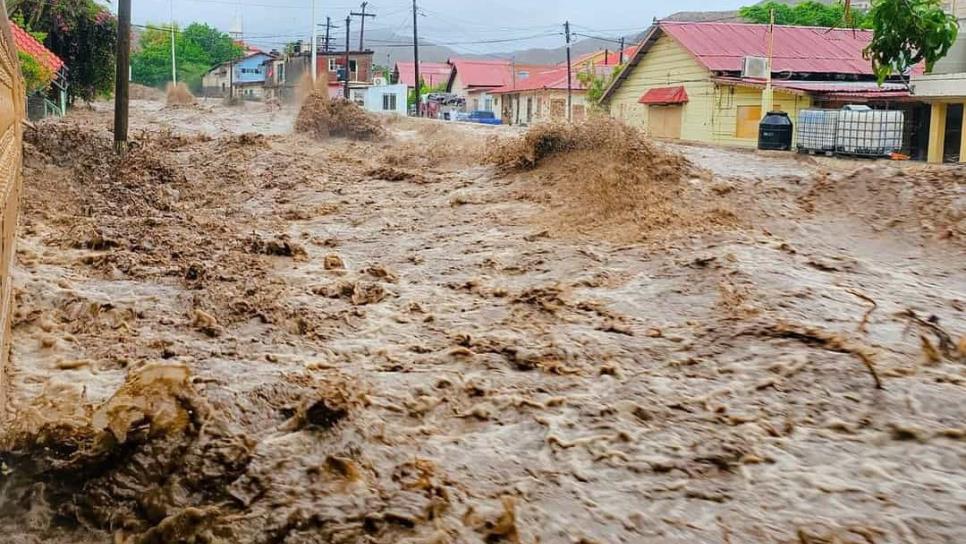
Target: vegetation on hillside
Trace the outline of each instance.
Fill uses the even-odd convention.
[[[813,0],[809,0],[795,5],[790,5],[774,1],[739,8],[739,16],[747,22],[766,24],[770,23],[772,10],[774,12],[775,24],[785,25],[812,26],[830,28],[846,27],[851,28],[871,28],[871,21],[868,13],[860,10],[848,9],[844,3],[824,4]]]
[[[182,29],[175,28],[175,50],[178,81],[184,82],[194,90],[200,90],[204,74],[214,66],[241,56],[242,48],[233,42],[229,35],[205,24],[193,23]],[[171,68],[171,27],[149,26],[140,36],[139,49],[132,57],[132,78],[134,82],[153,87],[161,87],[172,79]]]

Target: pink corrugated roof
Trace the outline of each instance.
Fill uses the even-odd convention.
[[[420,62],[420,76],[428,85],[432,86],[447,82],[453,67],[446,63]],[[409,87],[415,87],[415,68],[413,62],[397,62],[396,65],[399,75],[399,83],[405,84]]]
[[[833,73],[873,76],[871,63],[863,58],[862,51],[871,42],[872,31],[774,25],[774,39],[773,72],[787,71],[805,73]],[[741,71],[742,59],[747,56],[768,57],[769,25],[730,23],[694,23],[660,22],[660,28],[675,39],[696,57],[699,62],[712,71]]]
[[[451,62],[464,86],[471,87],[501,87],[512,83],[512,62],[502,60],[474,60],[452,59]]]
[[[547,89],[567,89],[567,67],[561,67],[530,74],[526,79],[517,79],[517,81],[496,89],[491,92],[498,94],[529,91]],[[581,92],[585,89],[575,73],[572,78],[572,90]]]
[[[32,36],[14,23],[10,21],[10,25],[14,40],[18,49],[28,54],[36,60],[42,65],[54,72],[58,71],[64,66],[64,62]]]

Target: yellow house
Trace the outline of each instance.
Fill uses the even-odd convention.
[[[961,32],[959,38],[945,58],[936,63],[931,73],[912,78],[913,93],[916,97],[929,102],[931,106],[929,130],[928,155],[929,162],[936,163],[955,160],[961,163],[966,163],[966,137],[963,132],[966,125],[966,40]],[[961,0],[958,4],[954,2],[948,8],[958,18],[960,29],[966,29],[966,1]]]
[[[910,96],[905,87],[897,84],[876,85],[870,63],[862,58],[862,51],[871,39],[870,31],[729,23],[659,22],[652,26],[626,67],[605,92],[602,102],[611,115],[629,124],[642,127],[655,137],[753,147],[757,144],[759,122],[768,110],[782,110],[796,125],[800,110],[816,106],[833,106],[848,102],[897,101]],[[769,50],[771,54],[771,70],[768,65]]]

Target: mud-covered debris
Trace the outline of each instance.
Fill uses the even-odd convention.
[[[304,133],[321,140],[331,137],[343,137],[356,140],[376,141],[386,139],[389,135],[378,119],[351,101],[328,98],[325,88],[311,93],[302,105],[295,123],[295,132]]]
[[[323,261],[323,265],[326,270],[343,270],[346,268],[344,260],[338,255],[330,254],[325,256]]]
[[[519,544],[521,542],[519,531],[517,527],[516,504],[514,497],[505,496],[500,499],[500,508],[495,508],[485,511],[478,511],[470,510],[464,517],[464,523],[472,527],[480,535],[484,542],[496,544],[497,543]]]
[[[343,281],[338,283],[315,287],[311,290],[314,294],[331,298],[338,298],[348,300],[354,305],[362,305],[375,304],[381,302],[388,296],[388,292],[380,285],[375,283],[358,281]]]
[[[305,260],[308,256],[307,252],[303,246],[289,239],[287,235],[277,236],[268,240],[257,234],[253,234],[249,242],[249,251],[253,253],[274,256],[290,257],[297,260]]]
[[[403,181],[408,181],[416,179],[417,175],[413,172],[386,166],[382,166],[370,170],[365,173],[371,178],[394,182]]]
[[[166,89],[166,100],[167,106],[184,106],[193,105],[195,102],[195,98],[190,91],[184,82],[180,82],[176,84],[169,83]]]
[[[283,427],[289,430],[294,430],[310,427],[324,430],[332,428],[350,416],[351,412],[366,404],[366,398],[364,393],[357,384],[350,383],[342,374],[334,374],[319,382],[310,392],[306,393],[296,409],[295,413]],[[341,465],[339,459],[330,458],[329,463],[332,467],[337,468]],[[345,471],[355,470],[351,467],[344,467]]]

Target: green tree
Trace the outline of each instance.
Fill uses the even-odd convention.
[[[599,106],[601,100],[606,90],[610,85],[620,74],[626,65],[617,65],[608,75],[600,75],[595,71],[584,71],[577,74],[577,78],[587,90],[587,98],[590,103],[595,106]]]
[[[49,69],[38,62],[35,58],[28,54],[18,50],[18,55],[25,86],[26,92],[28,94],[45,89],[50,84],[54,77],[54,73]]]
[[[926,72],[931,71],[935,63],[945,56],[957,38],[958,26],[955,17],[944,12],[939,0],[877,0],[873,5],[870,15],[873,39],[864,52],[866,58],[871,61],[876,75],[880,83],[894,73],[902,73],[921,62],[925,62]]]
[[[871,28],[870,16],[865,11],[847,9],[844,3],[826,4],[810,0],[793,6],[773,1],[739,8],[739,16],[746,21],[754,23],[769,24],[774,11],[775,23],[779,25],[793,25],[832,28],[844,27],[851,28]]]
[[[175,29],[175,49],[177,73],[178,79],[196,90],[201,89],[203,75],[214,66],[241,55],[242,49],[226,34],[204,24],[193,23],[183,30]],[[140,36],[139,49],[132,57],[132,78],[135,82],[150,86],[159,87],[171,80],[171,27],[149,26]]]
[[[100,94],[109,94],[113,89],[115,66],[115,52],[117,29],[116,19],[109,11],[94,0],[7,0],[8,13],[13,17],[21,17],[31,32],[41,33],[45,36],[44,45],[64,61],[68,68],[69,98],[72,103],[76,97],[89,100]]]

